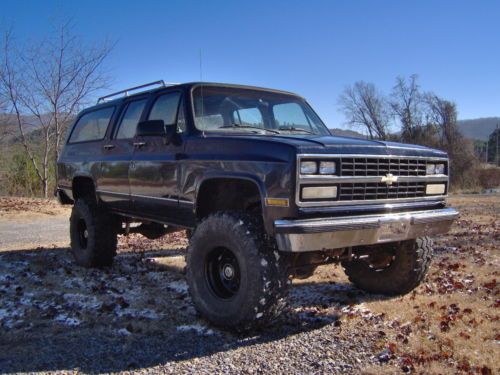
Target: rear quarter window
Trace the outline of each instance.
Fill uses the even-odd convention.
[[[104,137],[114,111],[114,107],[107,107],[109,108],[104,108],[82,115],[74,127],[69,140],[69,143],[74,143],[81,142],[102,140]]]

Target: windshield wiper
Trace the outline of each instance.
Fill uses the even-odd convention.
[[[280,134],[280,132],[279,131],[265,128],[257,127],[259,126],[243,125],[234,123],[234,124],[222,126],[217,129],[234,128],[238,128],[255,129],[270,132],[274,134]]]
[[[278,128],[281,131],[297,131],[304,132],[310,134],[315,134],[315,133],[302,128],[299,128],[291,126],[282,126]]]

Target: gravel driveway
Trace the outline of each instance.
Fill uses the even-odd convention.
[[[148,241],[138,234],[119,238],[119,253],[112,268],[104,270],[84,269],[74,265],[68,248],[68,211],[52,215],[18,216],[0,217],[0,339],[0,372],[66,371],[105,372],[134,371],[180,373],[260,372],[267,371],[286,373],[323,372],[349,372],[374,359],[366,333],[354,343],[352,335],[344,335],[338,321],[339,315],[358,308],[351,305],[368,297],[348,284],[334,283],[301,284],[292,288],[290,301],[292,307],[279,324],[263,332],[254,332],[249,335],[235,335],[210,326],[200,318],[192,306],[183,272],[185,247],[187,242],[183,234],[175,233],[156,241]]]
[[[183,250],[173,249],[147,251],[141,254],[127,253],[118,256],[112,268],[107,270],[89,270],[74,266],[68,250],[63,248],[4,252],[0,256],[0,322],[0,372],[65,371],[76,369],[86,372],[109,372],[129,370],[151,372],[187,373],[248,372],[275,371],[285,373],[298,373],[322,371],[335,372],[349,372],[374,358],[365,332],[359,338],[343,334],[338,321],[339,314],[358,307],[350,306],[354,301],[361,302],[366,296],[349,285],[341,284],[305,284],[294,287],[291,294],[291,310],[279,324],[264,332],[256,332],[248,336],[234,335],[209,326],[198,316],[191,303],[179,260]]]
[[[490,373],[498,371],[499,345],[498,316],[492,312],[500,307],[498,280],[500,229],[498,198],[482,198],[475,201],[454,200],[464,215],[452,233],[436,242],[436,256],[426,282],[414,292],[402,297],[390,298],[366,294],[348,283],[339,266],[321,266],[311,279],[294,281],[289,296],[289,309],[279,322],[266,330],[238,336],[209,325],[195,312],[189,296],[183,270],[187,241],[183,233],[173,233],[151,242],[136,234],[119,238],[118,254],[112,267],[104,270],[79,268],[73,264],[68,247],[68,210],[58,211],[52,208],[36,215],[25,215],[23,210],[0,215],[0,373],[29,372],[127,372],[189,374],[239,373],[272,373],[293,374],[316,373],[389,373],[410,372],[435,373]]]
[[[69,216],[63,215],[54,216],[39,217],[29,220],[23,220],[8,218],[0,218],[0,249],[15,249],[26,248],[32,246],[42,246],[50,244],[69,245]]]

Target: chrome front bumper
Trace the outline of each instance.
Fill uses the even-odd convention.
[[[450,207],[441,209],[399,213],[311,219],[299,220],[278,220],[274,222],[276,238],[279,250],[291,252],[301,252],[336,249],[340,248],[375,244],[413,239],[422,236],[434,235],[448,232],[453,222],[458,216],[458,212]]]

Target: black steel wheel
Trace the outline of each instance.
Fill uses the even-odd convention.
[[[238,292],[240,285],[240,279],[241,279],[238,261],[233,252],[225,247],[218,247],[209,252],[206,261],[205,274],[211,290],[217,297],[225,299],[230,299]]]
[[[244,331],[269,324],[279,315],[285,306],[285,297],[288,286],[288,273],[289,267],[287,255],[279,252],[266,237],[260,218],[246,213],[238,212],[220,212],[209,216],[198,225],[190,241],[187,258],[187,279],[191,296],[196,308],[207,320],[216,325],[240,331]]]
[[[87,226],[84,219],[80,219],[77,224],[77,228],[78,234],[79,244],[81,249],[85,249],[87,248],[88,240],[88,231]]]
[[[377,293],[389,295],[398,295],[408,293],[419,285],[424,278],[429,268],[432,255],[432,240],[428,237],[422,237],[418,239],[401,242],[389,243],[373,249],[373,253],[366,258],[349,261],[343,261],[342,265],[350,281],[355,284],[359,288],[372,293]]]
[[[77,264],[86,267],[99,267],[110,266],[116,253],[118,221],[115,217],[91,200],[77,199],[73,207],[70,219],[70,227],[71,251]]]

